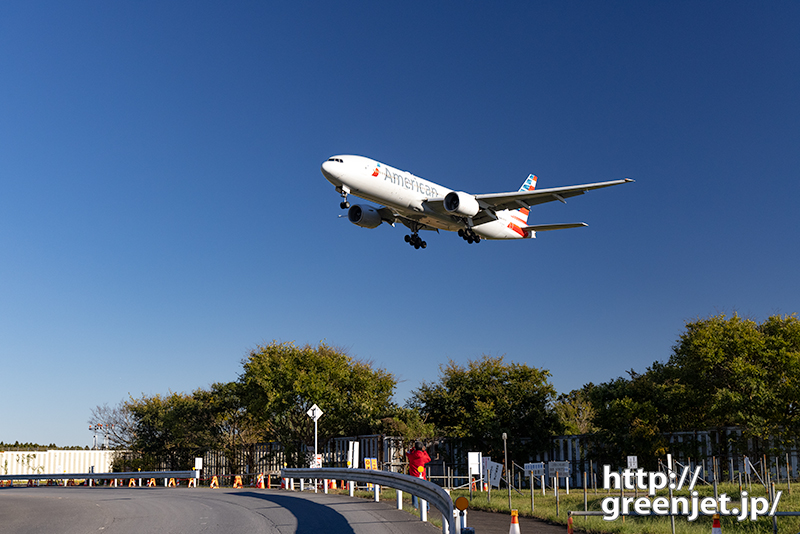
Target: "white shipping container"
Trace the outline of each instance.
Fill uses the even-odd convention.
[[[117,451],[101,450],[80,451],[70,450],[50,450],[46,451],[14,451],[0,452],[0,475],[87,473],[91,471],[97,473],[106,473],[111,472],[111,464]]]

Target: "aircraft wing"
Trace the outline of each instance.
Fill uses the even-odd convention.
[[[496,211],[508,209],[528,208],[532,206],[557,200],[563,202],[568,198],[581,195],[588,191],[626,183],[634,181],[629,178],[619,180],[563,187],[516,192],[481,194],[474,196],[483,209],[492,209]]]
[[[589,226],[585,223],[582,222],[578,223],[570,223],[548,224],[533,225],[527,226],[522,227],[523,230],[527,230],[536,232],[540,232],[553,230],[575,228],[580,227],[584,227]]]
[[[438,232],[437,228],[428,225],[415,220],[387,207],[382,207],[377,210],[381,217],[382,221],[386,222],[393,226],[394,226],[398,221],[413,231],[420,230],[429,230]]]

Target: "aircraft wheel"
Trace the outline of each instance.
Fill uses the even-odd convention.
[[[463,229],[459,229],[458,232],[459,237],[465,238],[464,230]]]
[[[420,248],[420,244],[416,242],[415,242],[413,246],[414,246],[415,249],[419,249]]]
[[[422,241],[421,244],[421,248],[425,249],[427,247],[427,243],[424,241]]]
[[[466,239],[469,244],[472,244],[473,242],[473,240],[471,236],[467,236],[467,238]]]
[[[343,209],[348,209],[350,206],[349,202],[345,201],[344,201],[340,203],[340,208]]]
[[[412,238],[408,235],[405,235],[404,238],[405,242],[409,243],[411,239]]]
[[[475,243],[479,243],[481,239],[480,237],[476,235],[474,239]]]

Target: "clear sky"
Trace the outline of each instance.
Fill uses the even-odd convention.
[[[46,2],[25,0],[0,3],[0,354],[3,400],[0,416],[0,441],[91,445],[87,423],[92,407],[133,397],[190,390],[236,379],[248,350],[273,340],[336,345],[391,372],[400,380],[395,399],[402,404],[422,380],[437,380],[440,364],[492,355],[550,370],[558,392],[609,380],[667,358],[686,321],[719,313],[756,319],[800,311],[800,215],[800,5],[796,2],[161,2]],[[340,218],[339,196],[319,172],[321,163],[333,154],[362,154],[452,188],[478,193],[516,190],[530,172],[538,175],[540,188],[633,177],[637,182],[532,209],[529,223],[588,222],[588,228],[541,233],[537,239],[469,245],[452,233],[424,233],[429,248],[417,251],[404,243],[405,227],[361,229]]]

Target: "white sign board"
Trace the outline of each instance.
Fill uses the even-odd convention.
[[[201,457],[196,457],[195,460],[195,464],[194,469],[197,470],[201,470],[203,467],[203,458]]]
[[[548,463],[548,477],[553,478],[557,476],[561,478],[565,478],[569,477],[570,473],[570,462],[566,461],[552,461]]]
[[[310,467],[313,468],[322,468],[322,454],[317,454],[312,460]]]
[[[502,475],[502,464],[494,462],[492,462],[490,457],[482,457],[483,467],[483,477],[484,481],[488,481],[493,487],[499,487],[499,483]]]
[[[638,457],[636,456],[627,456],[627,465],[628,469],[637,469],[638,467]]]
[[[528,463],[524,464],[525,476],[528,477],[533,477],[537,478],[546,475],[545,465],[542,461],[537,463]]]
[[[482,454],[479,452],[468,452],[468,468],[470,476],[480,476],[481,472],[481,462]]]

